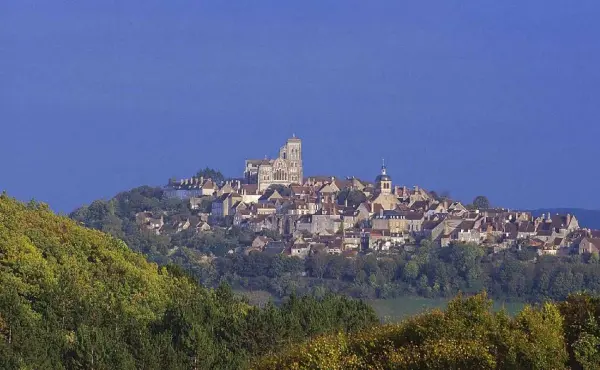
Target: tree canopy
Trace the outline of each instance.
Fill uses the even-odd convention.
[[[472,204],[473,208],[478,209],[489,209],[490,207],[490,203],[487,197],[485,196],[480,195],[480,196],[475,197]]]
[[[221,183],[225,181],[225,177],[220,171],[212,168],[206,167],[205,168],[198,171],[196,175],[197,179],[198,178],[202,177],[206,179],[210,178],[214,181],[212,182]]]
[[[377,320],[374,311],[363,302],[331,295],[320,298],[291,296],[280,308],[270,303],[263,309],[249,305],[246,299],[236,296],[226,284],[212,290],[202,287],[180,267],[173,265],[160,267],[129,249],[124,242],[102,232],[85,228],[69,218],[54,215],[46,205],[34,202],[24,205],[3,194],[0,198],[0,369],[45,369],[49,368],[90,369],[177,369],[242,368],[253,357],[324,332],[357,330],[374,324]],[[116,201],[96,203],[81,212],[94,214],[94,219],[104,219],[114,214]]]

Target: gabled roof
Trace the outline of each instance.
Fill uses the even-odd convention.
[[[461,231],[469,231],[473,229],[474,229],[475,223],[475,221],[469,221],[465,220],[456,228],[460,230]]]
[[[213,203],[223,203],[230,195],[230,193],[225,193],[218,197],[217,197]]]
[[[425,210],[429,208],[428,206],[428,202],[426,201],[415,201],[410,205],[410,209],[413,210],[417,211],[418,210]]]
[[[208,189],[208,190],[212,189],[216,189],[217,187],[211,179],[207,179],[202,186],[202,189]]]
[[[258,185],[256,184],[244,184],[241,186],[241,190],[243,194],[248,195],[257,195],[258,193]]]

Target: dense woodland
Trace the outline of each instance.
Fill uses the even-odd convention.
[[[403,295],[418,295],[426,297],[451,297],[460,292],[473,293],[485,290],[494,298],[535,302],[547,299],[563,300],[572,292],[584,290],[595,293],[600,293],[600,265],[597,256],[575,256],[564,258],[549,256],[537,256],[534,251],[509,251],[499,254],[488,254],[484,248],[468,244],[457,244],[442,248],[434,247],[425,240],[414,252],[401,251],[396,253],[360,255],[356,258],[345,258],[341,256],[316,254],[303,260],[292,257],[272,256],[256,253],[248,255],[236,255],[219,258],[208,264],[187,264],[193,272],[205,284],[216,284],[222,281],[250,290],[267,290],[279,296],[284,296],[293,292],[321,292],[327,290],[362,298],[393,298]],[[182,258],[178,262],[184,264],[186,260]]]
[[[204,284],[215,287],[224,281],[237,288],[252,290],[266,290],[279,297],[285,297],[293,292],[323,295],[326,290],[362,298],[391,298],[408,294],[430,297],[450,297],[462,291],[470,293],[485,290],[494,298],[528,301],[540,301],[546,299],[565,299],[570,292],[585,290],[600,294],[600,263],[597,255],[564,257],[537,256],[534,250],[512,250],[494,254],[480,246],[459,244],[444,248],[433,247],[426,239],[411,252],[401,251],[397,253],[362,255],[354,259],[318,254],[303,260],[281,256],[269,256],[254,253],[249,256],[238,254],[228,256],[226,251],[251,244],[254,235],[244,230],[234,228],[199,234],[189,230],[170,236],[153,234],[141,231],[135,223],[135,213],[148,210],[159,212],[166,211],[168,215],[185,215],[190,213],[187,202],[175,199],[165,199],[160,188],[143,187],[119,194],[109,201],[96,201],[73,212],[70,217],[87,226],[104,231],[124,240],[129,247],[144,254],[151,260],[163,265],[173,263],[183,267]],[[205,262],[200,256],[210,254],[218,257],[211,262]]]
[[[409,319],[399,324],[379,325],[350,335],[343,333],[325,335],[299,346],[290,346],[282,352],[267,356],[253,363],[253,368],[260,369],[421,369],[507,369],[600,369],[600,300],[586,295],[576,295],[561,303],[547,303],[534,307],[527,306],[513,318],[503,311],[491,312],[492,303],[484,293],[470,297],[459,296],[451,301],[445,311],[435,310]]]
[[[171,265],[161,267],[129,249],[125,243],[107,234],[82,227],[67,218],[54,215],[46,205],[33,202],[22,204],[3,194],[0,198],[0,369],[218,369],[243,368],[254,358],[315,335],[335,331],[354,331],[371,326],[378,321],[374,311],[364,303],[339,296],[327,295],[321,298],[291,296],[277,307],[270,303],[259,309],[237,296],[225,284],[214,290],[204,288],[179,267]]]

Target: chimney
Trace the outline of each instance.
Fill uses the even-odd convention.
[[[551,215],[549,211],[547,214],[547,221],[551,221]]]

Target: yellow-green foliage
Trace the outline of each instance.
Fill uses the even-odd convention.
[[[184,369],[243,368],[252,357],[279,350],[285,344],[304,341],[307,337],[329,332],[359,330],[375,323],[377,319],[373,310],[363,302],[328,295],[321,299],[293,296],[279,307],[268,305],[263,309],[251,306],[224,285],[214,290],[199,286],[182,268],[171,265],[161,268],[133,252],[121,241],[101,232],[85,228],[70,219],[54,215],[45,205],[32,202],[26,206],[2,194],[0,198],[0,369]]]
[[[16,289],[19,295],[27,297],[29,302],[35,302],[42,299],[40,295],[71,288],[69,295],[77,299],[73,302],[64,302],[64,304],[78,305],[83,303],[90,304],[107,312],[122,311],[138,320],[153,320],[166,304],[171,285],[176,283],[174,279],[158,269],[156,265],[148,262],[141,255],[131,252],[123,242],[100,232],[81,227],[67,218],[56,216],[43,205],[26,206],[5,196],[0,199],[0,284],[5,289],[12,287]]]
[[[567,358],[562,331],[562,317],[554,304],[546,304],[540,308],[528,307],[513,319],[503,312],[495,313],[491,312],[491,303],[483,293],[469,298],[458,297],[451,302],[446,311],[433,311],[413,318],[399,324],[377,326],[354,335],[339,334],[321,337],[303,345],[292,347],[283,353],[265,358],[255,364],[257,369],[471,369],[563,369]]]

